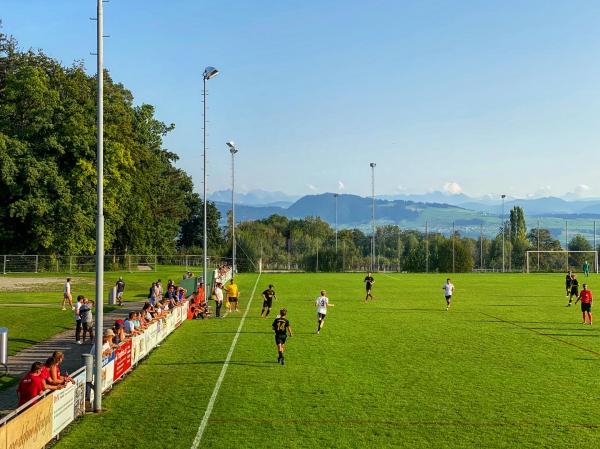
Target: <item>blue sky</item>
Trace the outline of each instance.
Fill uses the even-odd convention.
[[[221,74],[209,82],[209,191],[220,190],[229,186],[229,156],[224,142],[232,139],[239,145],[237,179],[242,190],[259,188],[297,194],[342,190],[347,193],[368,194],[370,190],[369,161],[377,162],[377,193],[382,194],[443,190],[478,195],[506,193],[512,196],[572,193],[583,196],[600,196],[600,184],[595,173],[600,161],[600,1],[381,1],[197,1],[113,0],[105,5],[105,62],[113,78],[131,88],[137,102],[154,104],[159,118],[177,127],[166,140],[167,147],[181,156],[180,166],[193,176],[197,190],[202,188],[201,75],[207,64],[220,68]],[[95,15],[95,0],[3,0],[0,14],[5,32],[14,35],[24,48],[40,48],[65,63],[83,59],[89,71],[94,72],[95,23],[87,19]]]

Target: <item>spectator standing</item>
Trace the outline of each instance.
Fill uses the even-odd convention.
[[[123,304],[123,295],[125,287],[125,282],[123,281],[123,277],[119,277],[119,279],[116,283],[117,295],[117,297],[116,297],[118,305],[122,306]]]
[[[115,335],[113,330],[109,328],[104,330],[103,335],[103,339],[102,352],[103,356],[109,356],[111,353],[115,345],[113,343],[113,339]]]
[[[222,287],[220,282],[217,282],[214,289],[215,304],[216,308],[215,315],[217,317],[221,317],[220,312],[223,302],[223,292]]]
[[[66,310],[65,304],[68,302],[72,310],[73,308],[72,296],[71,289],[71,278],[67,278],[65,283],[64,284],[63,289],[63,293],[62,310]]]
[[[227,294],[227,308],[230,313],[233,306],[236,312],[239,312],[239,289],[233,278],[230,281],[230,285],[225,287]]]
[[[64,385],[68,382],[74,382],[71,377],[67,375],[63,376],[61,373],[61,365],[64,360],[64,356],[63,352],[59,351],[55,351],[47,360],[45,364],[48,370],[49,378],[44,380],[48,383],[54,385]]]
[[[130,334],[128,335],[133,335],[137,334],[135,323],[135,319],[136,313],[134,312],[130,312],[128,317],[124,322],[124,327],[125,333]]]
[[[85,298],[83,295],[79,295],[73,311],[76,324],[75,336],[76,344],[81,344],[81,339],[82,323],[80,315],[80,309],[84,302]]]
[[[90,343],[93,343],[94,336],[93,333],[93,319],[92,308],[94,305],[94,301],[85,298],[84,301],[79,310],[79,316],[80,316],[83,333],[82,343],[85,343],[86,338],[86,334],[89,334],[90,339]]]
[[[124,329],[124,321],[121,319],[115,321],[113,328],[115,335],[113,338],[113,343],[118,345],[119,344],[124,341],[126,337]]]
[[[153,282],[151,287],[150,288],[148,299],[151,305],[155,306],[157,299],[157,293],[156,283]]]

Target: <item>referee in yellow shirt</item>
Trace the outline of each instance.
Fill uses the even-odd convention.
[[[234,305],[235,307],[235,311],[239,313],[239,300],[238,302],[239,295],[239,291],[238,287],[233,278],[232,278],[229,285],[225,287],[227,295],[227,307],[229,312],[231,312]]]

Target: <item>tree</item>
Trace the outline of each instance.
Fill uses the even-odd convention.
[[[592,245],[584,236],[580,234],[576,234],[569,242],[569,251],[592,251],[594,250]],[[581,269],[585,260],[592,266],[594,265],[592,256],[591,254],[575,253],[569,253],[569,267],[574,267],[576,270]]]

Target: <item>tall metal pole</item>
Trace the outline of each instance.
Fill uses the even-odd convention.
[[[568,220],[565,219],[565,242],[566,256],[567,272],[569,269],[569,254],[568,235]]]
[[[371,271],[376,271],[374,270],[375,264],[375,235],[376,231],[375,222],[375,171],[376,163],[369,163],[372,170],[372,231],[371,254]]]
[[[104,233],[103,198],[103,100],[103,0],[97,0],[97,210],[96,233],[96,294],[95,301],[96,311],[95,318],[96,324],[95,357],[94,404],[94,412],[100,412],[102,405],[102,365],[103,359],[102,355],[103,319],[103,309]]]
[[[453,220],[452,229],[452,272],[455,273],[455,223]]]
[[[428,240],[429,236],[428,229],[428,223],[426,220],[425,227],[425,253],[426,269],[426,273],[428,273],[429,269],[429,244]]]
[[[334,195],[335,201],[335,250],[336,270],[334,271],[337,271],[338,267],[338,263],[337,259],[338,253],[338,198],[339,194],[335,193]]]
[[[206,68],[203,74],[203,271],[204,297],[205,301],[208,301],[208,290],[209,288],[207,276],[208,272],[208,259],[207,214],[207,131],[206,127],[207,119],[207,102],[206,98],[207,94],[206,85],[206,81],[219,74],[218,70],[213,67],[206,67]]]
[[[538,274],[540,270],[540,220],[538,219],[538,256]]]
[[[483,270],[483,224],[481,224],[480,227],[480,269]]]
[[[597,251],[596,240],[596,221],[593,221],[593,247],[594,251]],[[597,254],[596,252],[595,255],[595,272],[598,273]]]
[[[236,227],[235,222],[235,155],[238,151],[236,147],[230,142],[230,151],[232,159],[232,199],[231,197],[232,205],[232,263],[232,272],[234,276],[237,274],[236,253],[236,249],[235,228]]]
[[[502,272],[505,272],[505,228],[504,207],[504,203],[506,195],[502,194],[501,196],[502,200],[502,251]]]
[[[206,115],[207,111],[206,94],[206,84],[207,78],[205,74],[203,77],[203,271],[204,299],[207,305],[208,303],[208,290],[209,288],[207,279],[208,267],[207,231],[207,132],[206,127],[207,119]]]

